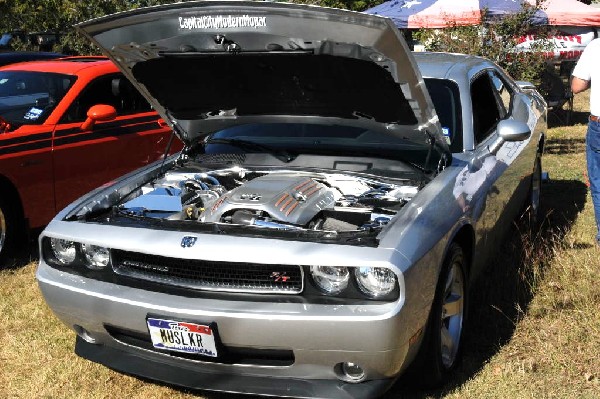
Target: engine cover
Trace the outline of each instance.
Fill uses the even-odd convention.
[[[206,211],[205,222],[219,222],[223,216],[231,213],[236,210],[242,210],[262,211],[267,213],[275,220],[287,223],[304,226],[316,216],[321,210],[334,207],[335,201],[334,194],[328,187],[306,176],[287,174],[271,174],[256,178],[228,192],[219,198],[210,209]]]

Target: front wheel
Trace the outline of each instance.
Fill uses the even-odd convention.
[[[456,366],[459,360],[465,322],[467,299],[467,290],[465,268],[465,258],[462,248],[454,242],[450,247],[444,262],[437,285],[436,292],[430,313],[427,328],[417,362],[421,376],[427,376],[424,385],[433,386],[443,383],[449,374]]]

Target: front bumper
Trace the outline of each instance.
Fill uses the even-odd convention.
[[[401,322],[404,309],[398,302],[368,305],[335,305],[234,301],[184,297],[116,285],[62,272],[52,268],[41,260],[37,275],[40,288],[51,309],[68,326],[78,332],[76,353],[83,357],[123,372],[195,389],[291,397],[322,398],[367,398],[379,396],[392,384],[396,376],[405,368],[415,349],[407,344],[412,333]],[[178,356],[153,349],[151,345],[135,344],[149,338],[146,319],[149,314],[172,319],[216,324],[223,348],[245,349],[267,353],[260,361],[245,359],[225,362]],[[340,374],[339,363],[354,362],[364,369],[366,377],[362,383],[347,383]],[[289,364],[268,358],[270,352],[284,352],[293,354]],[[131,340],[121,339],[124,333],[136,338]]]
[[[131,351],[123,351],[110,346],[90,344],[77,336],[75,351],[79,356],[104,365],[124,373],[141,376],[162,382],[191,388],[222,392],[228,392],[282,397],[358,399],[377,397],[384,393],[393,383],[395,379],[388,379],[368,381],[358,384],[351,384],[336,380],[286,378],[276,377],[235,374],[224,375],[207,368],[194,366],[190,367],[185,363],[170,364],[167,368],[164,363],[142,353],[135,353]]]

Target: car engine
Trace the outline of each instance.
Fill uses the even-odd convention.
[[[223,224],[241,225],[284,230],[305,230],[344,231],[378,229],[387,224],[400,208],[418,192],[418,187],[412,182],[392,184],[347,173],[320,173],[289,171],[257,171],[236,167],[199,173],[182,171],[173,171],[146,185],[126,199],[117,209],[122,215]]]

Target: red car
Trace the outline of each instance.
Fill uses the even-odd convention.
[[[13,248],[19,235],[29,229],[41,227],[48,223],[57,212],[79,196],[127,172],[159,159],[165,151],[171,135],[170,129],[139,93],[108,59],[103,57],[68,57],[57,60],[22,63],[0,68],[0,261]],[[181,148],[181,143],[176,140],[173,151]]]

